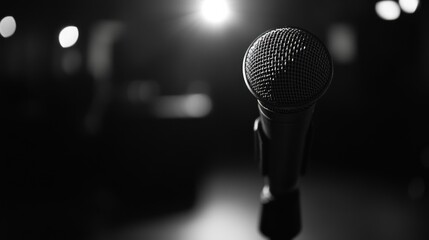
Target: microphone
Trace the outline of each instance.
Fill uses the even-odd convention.
[[[290,239],[298,235],[301,230],[301,222],[299,198],[299,178],[304,172],[311,141],[312,127],[312,117],[316,103],[327,90],[331,82],[333,74],[333,66],[331,57],[326,47],[317,37],[305,30],[299,28],[288,27],[267,31],[254,40],[246,51],[243,62],[243,74],[245,82],[249,90],[256,98],[258,103],[259,115],[254,124],[255,140],[255,154],[260,166],[261,172],[265,179],[265,184],[261,193],[262,208],[259,227],[262,234],[272,239]]]

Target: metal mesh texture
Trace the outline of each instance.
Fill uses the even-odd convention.
[[[293,28],[282,28],[266,32],[253,41],[245,55],[243,63],[243,73],[246,83],[253,95],[266,107],[273,110],[277,109],[288,111],[288,110],[301,109],[310,106],[322,96],[328,88],[332,78],[332,61],[328,51],[321,41],[313,35],[301,29]]]

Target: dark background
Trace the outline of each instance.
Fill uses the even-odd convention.
[[[122,233],[124,228],[143,222],[141,229],[153,228],[159,230],[141,235],[139,239],[180,239],[177,235],[168,237],[161,235],[184,222],[152,226],[153,219],[166,219],[173,214],[194,212],[211,182],[218,182],[221,196],[235,193],[236,199],[252,198],[248,211],[257,213],[259,206],[257,201],[262,178],[258,175],[257,166],[253,159],[253,122],[257,115],[256,101],[244,85],[241,66],[245,50],[257,36],[268,29],[296,25],[315,34],[332,50],[333,30],[342,25],[352,32],[355,52],[346,61],[333,54],[334,76],[330,89],[318,103],[314,117],[316,132],[307,175],[303,183],[304,239],[427,239],[428,233],[423,224],[426,220],[429,155],[429,69],[429,41],[427,9],[423,2],[414,14],[402,13],[396,21],[383,21],[374,12],[375,1],[254,1],[231,0],[234,21],[213,27],[197,16],[198,0],[118,1],[17,1],[1,3],[0,17],[15,16],[18,30],[9,38],[0,38],[1,170],[1,238],[6,239],[96,239],[114,235],[120,239],[138,239]],[[211,97],[211,110],[206,116],[195,118],[167,117],[157,114],[156,96],[180,95],[189,93],[201,93]],[[68,24],[79,27],[79,40],[75,46],[63,50],[58,43],[58,32]],[[99,73],[91,65],[101,60],[91,60],[91,51],[102,44],[108,44],[110,65]],[[149,100],[133,100],[130,92],[133,86],[142,86]],[[106,28],[114,36],[111,43],[92,41]],[[258,237],[256,230],[257,214],[252,214],[256,225],[243,229]],[[207,239],[207,232],[195,232],[195,239]],[[247,239],[238,234],[235,239]]]

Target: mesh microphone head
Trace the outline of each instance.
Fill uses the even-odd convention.
[[[301,29],[293,28],[282,28],[269,31],[264,33],[254,40],[248,49],[244,57],[243,66],[243,73],[246,84],[251,92],[259,101],[262,106],[276,112],[283,112],[298,111],[306,108],[314,104],[325,92],[329,86],[333,73],[332,61],[328,51],[321,41],[313,35],[308,32]]]

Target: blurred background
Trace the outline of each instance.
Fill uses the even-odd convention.
[[[263,182],[253,155],[253,121],[258,116],[256,100],[249,92],[243,81],[241,64],[246,49],[257,36],[270,29],[289,26],[301,27],[315,34],[327,45],[334,62],[334,77],[330,89],[317,104],[314,120],[316,129],[312,156],[301,184],[303,231],[296,239],[428,239],[429,99],[429,22],[427,6],[417,0],[359,1],[343,0],[319,1],[231,0],[119,1],[115,0],[35,1],[14,0],[0,3],[0,28],[1,180],[0,239],[115,239],[127,240],[150,239],[200,240],[217,239],[265,239],[258,233],[259,195]]]

